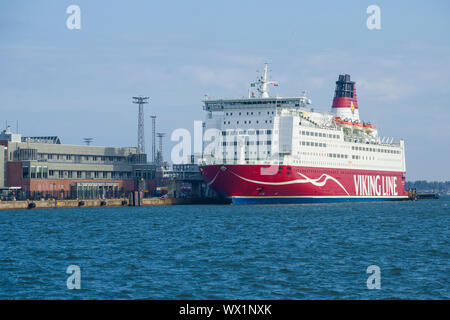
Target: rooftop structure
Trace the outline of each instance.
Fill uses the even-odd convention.
[[[20,142],[22,138],[21,135],[22,134],[14,133],[12,132],[10,126],[7,126],[5,130],[3,130],[0,134],[0,141],[7,141],[16,142]]]
[[[59,137],[57,136],[38,136],[36,137],[22,137],[21,140],[23,142],[27,142],[27,141],[35,143],[39,143],[56,144],[61,144],[61,141]]]

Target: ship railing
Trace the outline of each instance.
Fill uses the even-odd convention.
[[[353,137],[345,137],[344,140],[346,142],[375,145],[381,146],[392,147],[399,147],[401,146],[400,141],[393,141],[389,143],[385,142],[383,142],[371,139],[367,139],[355,136],[351,136]]]
[[[216,158],[208,157],[206,158],[202,158],[199,164],[202,165],[218,165],[225,164],[231,165],[231,164],[235,165],[242,164],[252,164],[273,165],[278,165],[282,163],[283,161],[279,159],[263,158],[256,158],[236,159]]]
[[[308,128],[309,127],[326,130],[338,131],[342,131],[341,128],[335,125],[326,125],[320,124],[308,117],[302,115],[301,112],[300,113],[298,109],[293,109],[285,107],[280,107],[282,108],[277,108],[277,116],[288,115],[296,116],[298,115],[301,119],[307,121],[305,122],[301,122],[302,127],[306,125],[304,124],[309,124]],[[305,109],[304,112],[308,112]]]

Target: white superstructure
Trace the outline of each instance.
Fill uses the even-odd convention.
[[[392,171],[406,172],[404,140],[396,141],[389,138],[381,138],[373,125],[360,122],[354,86],[348,75],[340,76],[331,113],[315,111],[305,93],[298,97],[270,97],[268,88],[269,84],[279,85],[277,81],[269,81],[266,63],[262,77],[250,87],[256,86],[257,96],[250,90],[248,99],[204,99],[204,106],[207,116],[204,125],[205,129],[217,129],[221,135],[216,141],[213,149],[205,149],[202,160],[207,164],[274,164],[299,166]],[[344,82],[343,87],[339,89],[339,82]]]

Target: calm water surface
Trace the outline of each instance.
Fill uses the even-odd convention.
[[[186,206],[99,208],[0,211],[0,299],[8,299],[397,299],[450,299],[450,243],[449,236],[450,214],[450,196],[436,200],[423,200],[412,202],[278,206]],[[367,276],[366,270],[369,265],[378,265],[381,269],[381,290],[368,290],[366,284]],[[81,290],[69,290],[66,285],[68,265],[78,265],[81,270]]]

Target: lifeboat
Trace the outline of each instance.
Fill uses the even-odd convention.
[[[337,117],[334,119],[335,123],[339,124],[345,127],[345,128],[354,129],[361,129],[361,131],[364,127],[364,125],[358,122],[346,121],[343,120],[339,117]]]
[[[364,125],[363,123],[363,129],[368,132],[373,132],[375,130],[375,126],[369,123],[365,123]]]
[[[349,128],[351,129],[353,125],[354,124],[350,121],[345,121],[340,118],[341,117],[337,117],[334,119],[335,123],[339,124],[345,127],[345,128]]]
[[[364,127],[364,125],[358,122],[354,122],[353,124],[355,129],[363,129]]]

